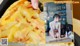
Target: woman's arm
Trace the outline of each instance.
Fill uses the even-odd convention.
[[[50,36],[54,38],[54,23],[51,22],[49,25],[50,27],[50,31],[49,32]]]
[[[55,28],[54,24],[55,26],[55,24],[51,22],[50,21],[49,27],[51,28],[49,29],[53,31]]]

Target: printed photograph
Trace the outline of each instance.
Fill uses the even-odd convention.
[[[0,16],[1,14],[0,19],[0,46],[5,45],[5,44],[9,46],[48,46],[49,43],[49,46],[58,46],[59,43],[60,45],[61,46],[65,45],[68,46],[72,46],[74,45],[73,41],[74,42],[73,24],[72,21],[73,15],[72,8],[72,4],[62,3],[56,3],[52,0],[10,0],[12,1],[8,0],[0,0]],[[52,44],[52,45],[50,44],[51,42]]]
[[[44,4],[44,9],[43,13],[42,13],[44,17],[43,18],[45,19],[43,19],[46,23],[46,27],[45,25],[46,31],[46,41],[47,43],[60,42],[73,42],[74,40],[74,34],[72,28],[73,30],[72,19],[73,16],[72,13],[73,15],[72,10],[72,5],[71,4],[61,3],[47,2]]]

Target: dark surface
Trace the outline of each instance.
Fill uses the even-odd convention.
[[[80,46],[80,36],[75,33],[74,34],[74,38],[75,36],[74,41],[75,46]]]
[[[12,3],[16,1],[17,0],[3,0],[2,4],[0,6],[0,17],[3,15],[6,10]]]

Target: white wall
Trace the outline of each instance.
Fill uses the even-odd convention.
[[[73,14],[72,13],[72,9],[70,4],[66,4],[66,8],[67,16],[67,22],[70,24],[72,24],[72,18]]]

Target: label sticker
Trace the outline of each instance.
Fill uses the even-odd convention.
[[[8,45],[8,39],[6,38],[2,38],[1,40],[1,44],[4,45]]]

